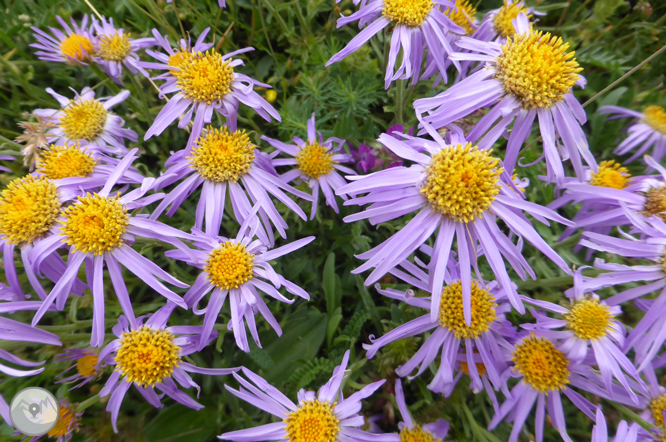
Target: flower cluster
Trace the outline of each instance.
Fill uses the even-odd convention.
[[[101,97],[89,86],[66,96],[46,88],[58,105],[31,112],[38,122],[23,122],[23,155],[31,173],[12,179],[0,193],[0,242],[7,285],[0,284],[0,329],[0,341],[62,346],[70,341],[43,328],[47,321],[73,314],[77,328],[90,327],[90,347],[68,346],[53,361],[71,365],[53,381],[78,387],[104,379],[97,398],[104,398],[115,433],[125,395],[137,393],[156,409],[169,399],[197,411],[204,406],[186,391],[202,392],[192,375],[232,376],[224,379],[227,392],[278,419],[258,426],[221,433],[219,439],[232,441],[343,442],[443,442],[452,426],[441,416],[421,424],[408,407],[402,382],[418,378],[420,389],[448,399],[466,377],[474,394],[484,393],[494,410],[487,429],[510,423],[508,442],[517,442],[527,427],[542,442],[548,424],[569,442],[565,409],[577,408],[593,425],[594,442],[610,439],[600,400],[640,409],[652,430],[622,420],[613,439],[638,442],[666,437],[666,391],[654,371],[666,366],[666,335],[666,199],[666,111],[655,104],[639,112],[614,106],[601,107],[599,113],[634,119],[616,153],[646,160],[646,175],[635,176],[615,158],[597,162],[583,131],[588,116],[572,91],[586,83],[574,53],[562,39],[538,29],[537,10],[513,0],[481,17],[468,0],[357,0],[358,11],[338,19],[338,27],[358,21],[360,32],[326,64],[338,63],[381,32],[387,32],[385,88],[428,80],[446,83],[454,65],[456,79],[437,96],[417,98],[412,105],[418,133],[395,124],[371,143],[358,145],[322,132],[314,114],[302,126],[307,137],[286,141],[266,136],[251,118],[254,112],[267,123],[282,122],[279,112],[256,91],[271,87],[242,72],[250,47],[223,54],[206,28],[194,39],[187,35],[175,43],[155,28],[146,38],[133,38],[108,17],[57,20],[62,28],[34,29],[38,58],[83,70],[87,66],[114,81],[114,96]],[[247,367],[202,367],[202,354],[215,342],[218,350],[227,329],[236,343],[228,350],[255,359],[268,335],[282,336],[284,307],[316,298],[293,280],[299,270],[284,264],[284,257],[313,243],[314,235],[286,241],[288,228],[298,236],[301,223],[330,221],[342,212],[344,222],[391,226],[391,235],[356,255],[362,262],[351,274],[370,272],[364,282],[391,303],[392,323],[402,322],[362,344],[366,363],[408,339],[418,344],[386,380],[369,372],[352,383],[349,376],[364,367],[352,349],[331,353],[329,379],[317,392],[301,388],[294,400]],[[164,104],[146,129],[143,141],[162,135],[175,121],[184,140],[152,176],[147,175],[137,132],[112,109],[128,101],[130,90],[117,90],[126,76],[153,85]],[[556,196],[547,207],[530,200],[529,181],[513,173],[525,148],[537,121],[546,173],[537,185],[554,187]],[[393,433],[361,414],[363,402],[375,393],[393,397],[402,419]],[[526,295],[525,284],[545,262],[568,287],[557,300]],[[575,251],[586,249],[586,261],[601,252],[592,265],[575,268],[541,232],[563,225],[562,241],[581,235]],[[47,435],[66,442],[78,428],[85,408],[60,399],[60,420]],[[13,377],[38,375],[44,362],[30,362],[0,347],[0,373]],[[137,277],[152,300],[143,304],[127,283]],[[340,306],[328,316],[328,346],[342,315]],[[91,321],[76,321],[77,305],[89,298]],[[0,395],[0,417],[12,426],[7,402]],[[579,206],[572,220],[556,212],[570,205]],[[468,129],[464,119],[479,111],[482,117]],[[324,288],[328,308],[336,282]],[[631,311],[637,321],[624,325],[624,311]],[[495,148],[503,135],[507,149]],[[170,222],[180,212],[185,223]]]

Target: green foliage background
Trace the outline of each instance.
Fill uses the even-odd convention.
[[[395,84],[386,92],[383,83],[385,44],[381,36],[342,62],[325,69],[325,62],[359,31],[352,25],[336,30],[336,17],[355,10],[351,0],[336,5],[333,0],[230,0],[227,9],[218,9],[217,0],[176,0],[176,5],[159,0],[90,0],[96,9],[137,38],[150,35],[152,27],[179,39],[182,28],[195,38],[208,26],[220,51],[227,52],[251,45],[257,50],[246,55],[243,72],[274,87],[282,123],[268,124],[242,106],[239,125],[250,130],[253,141],[266,151],[272,150],[259,139],[262,134],[283,140],[305,135],[307,118],[315,111],[319,130],[326,136],[342,137],[357,145],[362,142],[378,148],[375,138],[394,123],[416,125],[411,102],[417,98],[435,94],[447,86],[432,89],[429,82],[400,89]],[[279,340],[263,319],[259,321],[263,346],[245,354],[237,349],[232,335],[219,325],[220,337],[213,345],[190,358],[198,365],[209,367],[248,366],[293,398],[299,388],[315,389],[328,378],[347,348],[352,350],[351,373],[345,384],[346,394],[369,382],[387,377],[387,384],[366,403],[366,415],[383,414],[381,425],[386,430],[396,430],[399,419],[393,393],[394,369],[412,355],[423,338],[391,344],[372,360],[365,359],[361,344],[419,315],[418,310],[384,300],[373,287],[363,287],[363,277],[349,272],[360,263],[353,256],[380,243],[407,221],[373,227],[364,222],[344,224],[341,217],[352,212],[346,207],[339,216],[321,203],[315,221],[303,222],[282,206],[278,207],[290,225],[288,241],[315,234],[316,242],[276,262],[276,270],[308,291],[313,300],[287,306],[277,303],[270,304],[285,333]],[[57,106],[45,87],[69,96],[84,86],[95,87],[99,97],[115,93],[119,89],[98,70],[39,61],[28,45],[34,41],[30,27],[58,27],[55,16],[79,18],[91,8],[79,0],[5,0],[0,11],[0,133],[3,153],[18,155],[19,145],[11,141],[21,133],[17,125],[25,112]],[[588,81],[587,89],[574,93],[584,103],[660,48],[665,38],[666,3],[659,1],[587,0],[549,1],[527,2],[545,13],[537,28],[559,34],[575,49]],[[236,385],[232,377],[196,377],[202,388],[200,400],[207,408],[197,412],[167,399],[163,409],[156,410],[132,390],[122,406],[118,435],[113,435],[104,402],[87,407],[76,441],[213,441],[218,434],[269,422],[270,417],[227,393],[222,384]],[[424,423],[443,417],[451,422],[450,440],[492,442],[506,440],[511,428],[504,423],[492,434],[485,430],[493,411],[484,394],[475,395],[463,380],[449,399],[426,389],[431,372],[405,385],[414,418]],[[638,109],[651,104],[664,104],[666,56],[658,57],[587,107],[589,122],[584,126],[591,148],[599,160],[611,158],[624,122],[605,122],[595,111],[599,105],[619,105]],[[115,110],[141,138],[164,104],[146,79],[125,72],[123,79],[132,96]],[[84,346],[88,343],[92,314],[90,293],[69,303],[65,313],[49,314],[39,326],[58,333],[66,346]],[[21,388],[36,385],[54,389],[53,378],[69,366],[51,362],[60,349],[2,342],[1,346],[31,360],[47,360],[45,372],[32,378],[0,378],[0,391],[7,400]],[[516,280],[523,294],[558,302],[573,281],[529,246],[524,254],[538,275],[538,282]],[[157,176],[170,152],[184,148],[188,134],[171,125],[161,136],[138,142],[142,155],[137,165],[146,176]],[[185,282],[193,283],[198,273],[163,257],[164,247],[152,241],[140,241],[135,248]],[[136,314],[151,313],[161,306],[163,300],[132,275],[125,273]],[[558,243],[561,227],[536,225],[540,233],[573,266],[584,265],[585,255],[571,251],[578,237]],[[546,172],[544,163],[518,171],[532,181],[527,191],[528,200],[546,205],[553,199],[553,186],[545,186],[538,177]],[[589,440],[591,422],[571,404],[565,411],[570,435],[577,440]],[[161,220],[188,232],[194,222],[195,197],[186,201],[174,217]],[[92,397],[104,382],[106,377],[75,391],[60,387],[59,393],[77,403]],[[107,296],[107,332],[122,312],[114,296]],[[171,324],[201,324],[202,319],[189,311],[176,311]],[[28,172],[18,160],[6,163],[15,173],[0,175],[1,185]],[[628,409],[608,404],[604,407],[611,422],[630,416]],[[534,134],[524,154],[526,164],[541,154]],[[482,0],[478,2],[479,18],[488,10],[501,6],[501,0]],[[222,234],[234,236],[238,226],[226,216]],[[0,424],[0,440],[14,440],[10,427]],[[560,440],[556,431],[547,427],[545,440]],[[622,320],[633,325],[635,314],[629,308]],[[530,316],[512,316],[515,324],[533,320]],[[644,166],[634,162],[630,172],[641,175]],[[30,312],[14,315],[29,323]],[[226,307],[218,324],[229,320]],[[566,208],[562,213],[571,218],[576,211]],[[526,431],[521,440],[530,440]],[[395,284],[389,277],[383,283]]]

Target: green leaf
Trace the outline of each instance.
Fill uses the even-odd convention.
[[[179,404],[166,407],[160,414],[149,422],[143,430],[143,433],[148,440],[154,442],[203,442],[209,440],[213,440],[218,430],[216,422],[217,420],[215,407],[207,407],[198,411],[190,409],[182,405]]]
[[[337,295],[336,284],[340,281],[336,281],[335,266],[335,252],[330,252],[324,265],[323,282],[323,287],[325,294],[327,311],[331,317],[334,311],[339,307],[341,307],[341,300]]]
[[[372,320],[377,330],[382,330],[381,318],[372,297],[366,287],[364,286],[360,276],[357,276],[356,279],[357,287],[361,296],[362,301],[365,307],[369,312]]]
[[[330,346],[332,342],[334,334],[338,327],[342,318],[341,308],[339,306],[329,319],[327,329],[327,346],[331,347]]]

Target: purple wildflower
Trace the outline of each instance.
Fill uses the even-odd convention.
[[[136,157],[137,149],[133,149],[118,164],[108,179],[101,191],[81,197],[64,209],[58,221],[59,225],[51,228],[50,234],[36,243],[30,254],[30,264],[36,273],[40,270],[45,259],[63,246],[70,250],[66,269],[44,301],[33,319],[33,325],[37,324],[54,301],[59,311],[63,309],[80,267],[84,264],[89,285],[93,294],[93,325],[91,345],[101,346],[104,339],[104,291],[103,270],[106,263],[113,287],[125,315],[133,327],[136,323],[127,289],[122,274],[121,264],[166,298],[186,309],[185,301],[161,283],[157,278],[181,288],[189,287],[131,248],[136,236],[157,239],[188,250],[177,238],[190,238],[187,234],[141,215],[134,215],[128,211],[141,208],[163,197],[159,194],[143,197],[152,188],[153,178],[144,180],[141,187],[123,195],[119,192],[111,197],[111,191],[120,176],[126,172]]]
[[[113,430],[117,433],[117,418],[123,400],[132,383],[149,404],[157,408],[162,408],[161,398],[166,395],[183,405],[198,410],[204,407],[178,388],[178,386],[188,389],[193,387],[200,391],[199,387],[192,379],[188,373],[195,373],[209,375],[225,375],[237,372],[239,368],[214,369],[198,367],[183,361],[182,357],[195,353],[197,349],[210,343],[217,335],[216,330],[206,341],[201,338],[201,327],[193,326],[177,326],[167,327],[166,323],[176,305],[169,303],[148,318],[140,317],[131,322],[122,315],[112,331],[118,338],[107,345],[100,353],[99,360],[116,367],[99,394],[103,397],[111,395],[106,410],[111,413]]]
[[[531,7],[526,6],[524,2],[519,0],[504,0],[503,6],[487,12],[483,18],[481,23],[472,38],[483,41],[494,41],[502,44],[506,43],[508,37],[513,37],[516,32],[513,22],[519,14],[523,13],[529,21],[533,19],[533,15],[546,15],[535,10]]]
[[[250,351],[244,323],[246,323],[256,344],[261,347],[254,315],[259,312],[280,336],[282,332],[279,324],[264,301],[259,292],[263,292],[272,298],[289,304],[294,302],[281,294],[278,290],[283,286],[291,293],[309,301],[309,295],[301,288],[277,274],[269,262],[304,246],[313,241],[315,237],[307,237],[278,248],[270,250],[259,240],[252,240],[254,231],[246,235],[245,231],[255,214],[251,213],[235,239],[207,235],[195,230],[193,237],[197,250],[187,252],[180,250],[168,251],[166,255],[203,270],[184,297],[185,302],[198,315],[205,314],[202,331],[202,347],[211,333],[224,303],[228,297],[230,304],[231,320],[227,327],[232,330],[238,347],[246,352]],[[210,292],[210,299],[206,308],[199,309],[198,304]]]
[[[98,351],[94,351],[90,349],[70,348],[59,354],[54,358],[54,362],[58,363],[68,361],[74,361],[74,364],[55,378],[60,378],[57,383],[78,383],[69,390],[75,389],[80,387],[95,379],[99,378],[102,373],[102,362],[99,358]],[[76,369],[75,373],[68,376],[64,377],[71,369]]]
[[[372,284],[414,252],[439,228],[429,266],[430,278],[429,293],[442,293],[445,272],[454,237],[456,237],[462,285],[465,322],[471,324],[471,267],[479,275],[476,250],[482,249],[494,273],[498,283],[505,291],[514,308],[523,313],[524,308],[507,272],[503,257],[508,261],[521,278],[536,276],[522,255],[522,239],[527,240],[565,271],[569,272],[567,263],[541,238],[522,212],[530,213],[542,223],[547,223],[546,218],[568,225],[572,223],[550,210],[525,200],[522,192],[515,187],[510,177],[501,169],[499,160],[490,155],[492,151],[481,149],[466,142],[458,131],[450,132],[448,144],[433,130],[434,142],[419,137],[402,141],[384,134],[377,140],[400,157],[416,163],[409,167],[398,167],[355,178],[353,182],[338,190],[338,194],[348,194],[354,196],[345,205],[372,204],[366,211],[345,217],[346,223],[368,218],[372,226],[418,211],[417,215],[402,229],[380,245],[357,257],[367,261],[352,272],[359,273],[375,267],[364,283]],[[517,245],[497,226],[497,218],[503,220],[511,231],[520,237]],[[432,296],[431,319],[435,321],[439,311],[440,296]]]
[[[416,100],[413,105],[426,130],[438,129],[447,126],[481,108],[493,106],[468,135],[469,140],[478,144],[481,149],[490,148],[513,121],[513,128],[509,137],[504,164],[507,171],[513,173],[520,149],[531,133],[534,120],[538,116],[547,168],[549,182],[555,180],[560,184],[564,177],[563,160],[570,159],[578,177],[582,179],[583,173],[581,157],[596,171],[596,165],[580,125],[586,122],[586,112],[572,94],[574,83],[583,86],[585,81],[578,73],[582,70],[574,59],[572,53],[567,53],[568,45],[561,40],[531,29],[525,15],[521,13],[514,21],[517,33],[503,44],[495,42],[484,42],[468,37],[462,37],[457,44],[461,48],[479,53],[456,53],[450,56],[455,60],[468,60],[485,62],[485,67],[435,97]],[[560,149],[556,143],[559,138],[564,148]],[[429,115],[421,117],[426,111]],[[544,72],[550,74],[542,77]]]
[[[652,147],[651,155],[657,163],[661,163],[662,158],[666,152],[666,112],[662,106],[651,105],[645,108],[643,113],[616,106],[603,106],[599,109],[599,113],[613,115],[608,120],[623,118],[633,118],[634,120],[628,128],[628,137],[621,142],[614,151],[615,154],[622,155],[635,151],[625,163],[630,163],[646,153]]]
[[[258,204],[260,209],[254,216],[261,220],[263,227],[256,232],[259,237],[266,245],[274,245],[273,224],[282,238],[286,237],[287,223],[277,210],[269,195],[273,196],[305,220],[308,219],[303,211],[286,193],[311,201],[310,195],[292,188],[278,177],[274,167],[277,161],[270,156],[258,150],[244,131],[229,132],[226,126],[219,130],[209,127],[195,143],[191,151],[183,150],[173,153],[166,164],[167,169],[155,185],[156,189],[161,189],[179,180],[184,180],[168,194],[149,218],[156,219],[170,206],[166,216],[172,216],[181,205],[198,187],[203,186],[195,214],[195,228],[202,230],[205,221],[205,232],[216,237],[219,233],[225,205],[225,200],[228,192],[236,221],[241,224],[247,220],[253,205]]]
[[[385,77],[385,86],[387,90],[392,81],[413,79],[411,84],[416,84],[420,77],[421,67],[425,48],[429,50],[429,55],[439,69],[446,82],[446,70],[451,62],[450,55],[454,52],[449,41],[449,34],[464,34],[465,30],[452,21],[442,10],[448,8],[457,9],[453,3],[443,0],[420,0],[408,3],[397,0],[370,0],[361,3],[359,10],[347,17],[341,16],[337,23],[337,28],[359,20],[359,28],[365,28],[349,42],[346,47],[336,54],[327,62],[326,66],[342,60],[357,50],[385,28],[394,25]],[[402,51],[402,61],[397,70],[395,65],[400,51]],[[460,70],[460,64],[454,59],[452,63]]]
[[[113,97],[95,98],[95,92],[86,86],[79,94],[75,92],[75,98],[71,100],[57,93],[50,88],[45,89],[61,104],[61,109],[35,109],[34,114],[43,118],[56,126],[47,132],[47,141],[58,145],[79,143],[84,147],[92,149],[98,149],[108,154],[123,155],[127,153],[124,143],[124,137],[135,143],[138,139],[137,135],[133,130],[124,128],[125,121],[120,117],[110,112],[111,108],[127,99],[130,94],[126,89]]]
[[[634,422],[629,425],[623,419],[618,425],[614,439],[609,439],[608,431],[605,416],[600,407],[596,410],[596,423],[592,431],[592,438],[591,442],[639,442],[639,426]]]
[[[49,28],[53,36],[37,28],[33,27],[34,35],[38,43],[33,43],[29,46],[40,50],[35,53],[40,60],[55,62],[63,62],[75,66],[87,63],[94,52],[94,39],[92,33],[92,27],[88,25],[89,16],[84,14],[80,26],[72,19],[70,19],[71,27],[60,17],[56,16],[57,21],[60,23],[65,32],[54,28]]]
[[[339,213],[338,206],[334,194],[347,183],[337,170],[352,175],[357,175],[353,170],[340,164],[352,162],[354,158],[342,151],[343,141],[337,138],[331,138],[324,140],[321,134],[316,132],[315,125],[315,114],[313,113],[307,127],[307,142],[297,137],[293,137],[294,144],[287,144],[277,140],[262,136],[262,139],[266,141],[281,152],[295,158],[283,159],[277,159],[273,161],[273,166],[297,166],[280,177],[287,183],[296,180],[306,182],[312,190],[313,203],[310,218],[314,219],[317,210],[320,188],[325,197],[326,204]],[[346,200],[347,196],[341,196]]]
[[[396,434],[383,434],[369,433],[360,429],[365,423],[364,417],[358,414],[361,408],[361,400],[368,397],[384,384],[385,380],[378,381],[366,386],[359,391],[345,398],[342,396],[341,387],[351,352],[347,351],[340,366],[336,367],[331,378],[317,393],[301,389],[298,393],[298,403],[296,404],[265,380],[243,366],[242,371],[249,381],[237,374],[233,375],[242,386],[237,390],[225,385],[229,392],[262,410],[277,416],[281,421],[253,428],[230,432],[219,435],[218,439],[241,442],[255,442],[279,440],[293,442],[301,440],[300,434],[315,427],[319,432],[312,437],[323,438],[333,433],[337,442],[398,442],[401,438]],[[318,426],[312,426],[311,422],[316,422]]]

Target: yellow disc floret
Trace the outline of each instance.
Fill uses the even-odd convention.
[[[611,321],[614,317],[610,312],[609,306],[599,303],[599,300],[595,298],[587,298],[575,303],[570,310],[564,317],[567,322],[567,328],[571,330],[577,338],[590,341],[599,339],[606,335],[610,330]]]
[[[82,62],[88,60],[90,55],[93,51],[93,47],[92,43],[88,37],[74,33],[61,40],[60,49],[62,53],[73,59],[68,62],[78,64],[77,61]]]
[[[566,52],[570,45],[563,42],[561,38],[539,32],[531,31],[527,33],[517,34],[508,38],[506,43],[502,45],[502,53],[496,58],[496,78],[500,80],[506,92],[519,100],[525,109],[548,108],[561,101],[566,94],[570,92],[579,77],[578,72],[582,71],[574,57],[575,52]]]
[[[470,4],[468,0],[463,0],[461,1],[456,1],[456,9],[451,8],[447,8],[443,11],[445,15],[449,17],[453,22],[461,27],[465,30],[465,35],[469,35],[473,34],[475,30],[473,25],[475,21],[475,17],[477,10]]]
[[[521,13],[525,14],[530,21],[533,17],[529,10],[524,4],[515,2],[512,0],[504,0],[504,5],[499,10],[495,16],[493,21],[493,25],[495,30],[499,36],[506,37],[513,36],[515,33],[515,29],[512,21]]]
[[[166,378],[171,376],[175,368],[181,363],[180,352],[181,348],[173,343],[174,336],[169,330],[158,330],[144,326],[136,330],[122,334],[120,345],[115,357],[116,371],[121,371],[127,382],[134,382],[140,386],[147,387],[152,387]]]
[[[101,58],[109,61],[122,62],[128,56],[131,51],[131,44],[127,35],[128,34],[122,34],[116,33],[112,35],[103,35],[99,40],[97,55]]]
[[[90,154],[74,145],[66,145],[60,146],[52,145],[43,151],[38,160],[38,164],[37,171],[47,177],[54,180],[71,177],[86,177],[92,173],[97,162]]]
[[[441,296],[439,312],[439,324],[454,333],[457,338],[477,338],[490,329],[490,325],[496,318],[494,297],[486,290],[480,286],[476,281],[472,281],[471,288],[471,325],[467,326],[464,318],[463,309],[463,303],[462,284],[460,280],[446,286],[443,290]]]
[[[60,438],[65,436],[77,427],[79,418],[76,415],[76,410],[72,407],[67,407],[59,404],[59,416],[58,421],[54,427],[46,433],[47,435],[53,438]]]
[[[333,411],[334,405],[327,402],[321,402],[315,399],[311,401],[304,401],[299,404],[299,407],[296,411],[289,413],[284,421],[287,424],[285,428],[288,442],[336,442],[340,431],[339,422]]]
[[[647,124],[652,128],[662,134],[666,135],[666,112],[662,106],[653,105],[645,108],[643,115],[643,121]]]
[[[647,216],[657,216],[666,222],[666,185],[654,188],[650,188],[645,194],[646,201],[644,211]]]
[[[665,423],[663,417],[663,413],[666,408],[666,393],[651,400],[649,406],[652,416],[655,421],[656,426],[663,427]]]
[[[626,168],[621,166],[621,164],[617,163],[613,160],[603,161],[599,164],[597,173],[591,172],[590,184],[595,186],[606,187],[617,189],[623,189],[626,187],[631,176]]]
[[[221,289],[227,289],[236,288],[253,278],[253,265],[254,255],[247,252],[243,244],[226,241],[219,247],[213,250],[207,257],[204,268],[207,273],[207,277],[211,283]]]
[[[59,125],[66,137],[72,140],[82,140],[91,141],[98,137],[103,131],[107,120],[108,113],[101,102],[93,99],[77,102],[73,102],[63,109],[63,114],[60,118]]]
[[[196,102],[203,102],[210,104],[215,101],[220,100],[231,91],[231,86],[234,76],[234,70],[230,63],[230,60],[222,60],[222,55],[211,49],[207,52],[194,54],[187,60],[183,60],[179,67],[181,70],[179,75],[177,75],[177,83],[181,90],[184,96]]]
[[[457,145],[442,149],[433,155],[431,164],[426,167],[427,175],[420,190],[421,194],[428,199],[433,209],[460,222],[470,222],[479,217],[486,211],[494,200],[500,189],[499,176],[502,170],[499,166],[499,159],[491,156],[492,150],[481,150],[469,143]]]
[[[57,190],[52,181],[43,177],[38,179],[28,174],[28,176],[11,181],[6,189],[2,191],[0,198],[0,237],[12,245],[24,242],[31,243],[45,233],[49,231],[59,215],[61,207]]]
[[[118,196],[114,197],[104,197],[97,194],[92,195],[88,193],[83,197],[79,196],[77,201],[62,212],[64,218],[62,232],[65,237],[63,241],[78,251],[98,255],[108,252],[122,245],[122,236],[125,232],[129,223],[129,215],[121,203]]]
[[[182,50],[168,57],[168,66],[172,69],[169,69],[170,73],[178,78],[181,72],[182,67],[188,63],[193,57],[191,51],[186,50]]]
[[[383,14],[386,18],[399,25],[404,25],[414,27],[420,27],[430,12],[434,5],[433,0],[384,0]]]
[[[84,377],[88,377],[92,376],[96,374],[98,361],[98,356],[93,354],[89,354],[82,357],[77,360],[76,364],[77,370],[80,376]]]
[[[418,425],[414,425],[412,429],[410,429],[405,426],[400,433],[400,442],[441,442],[441,439],[435,438],[433,434],[423,429]]]
[[[516,347],[513,353],[512,361],[515,363],[515,370],[519,372],[523,376],[526,383],[535,390],[541,393],[547,393],[551,391],[562,390],[569,382],[569,377],[570,373],[568,368],[569,362],[564,353],[557,349],[549,339],[537,337],[532,332],[530,336],[522,340]]]
[[[203,178],[215,182],[236,181],[248,172],[255,159],[254,146],[245,132],[237,130],[231,134],[225,125],[220,131],[209,127],[205,134],[197,140],[192,150],[192,156],[188,157],[191,165]]]
[[[310,178],[317,179],[323,175],[326,175],[331,173],[334,164],[337,164],[332,159],[333,153],[326,150],[326,148],[315,141],[311,143],[306,144],[306,146],[301,148],[296,156],[297,166],[302,173]]]

